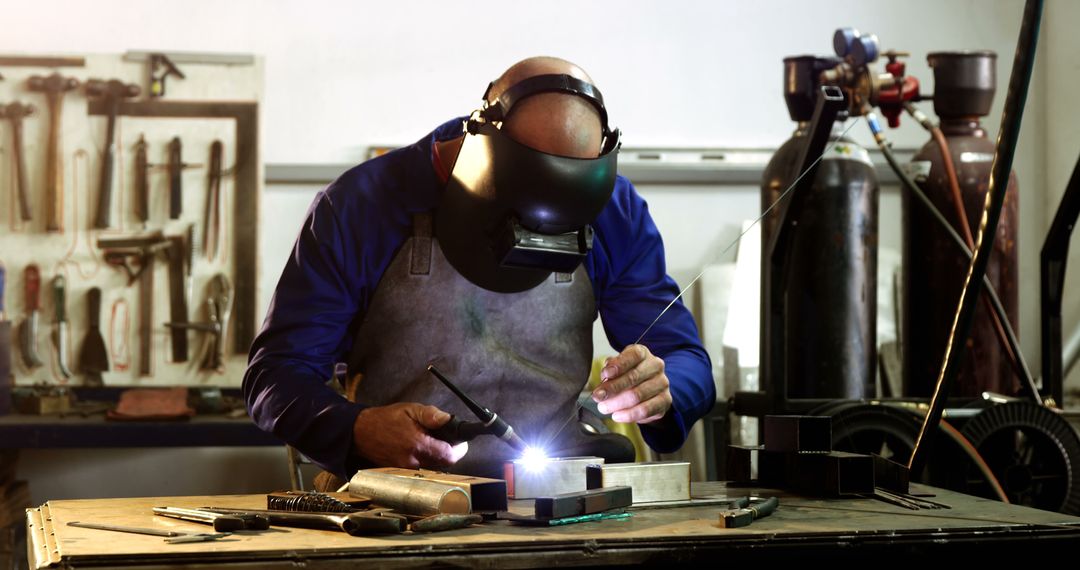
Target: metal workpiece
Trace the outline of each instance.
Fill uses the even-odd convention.
[[[662,462],[622,463],[595,465],[589,465],[586,470],[587,488],[592,489],[624,486],[633,488],[633,504],[673,501],[687,501],[691,500],[690,489],[690,463],[682,461],[660,461]]]
[[[461,487],[469,496],[473,512],[483,512],[504,511],[508,509],[507,492],[507,484],[504,480],[457,474],[421,469],[411,469],[391,467],[383,467],[368,470],[376,472],[405,477],[413,477]]]
[[[592,456],[579,457],[534,459],[520,459],[504,463],[504,476],[507,484],[508,496],[515,499],[528,499],[584,491],[588,489],[587,480],[587,468],[591,465],[604,465],[604,458]]]
[[[536,519],[558,519],[592,514],[630,506],[633,502],[633,490],[627,486],[618,486],[550,496],[537,497],[535,503],[534,510]]]
[[[348,490],[350,495],[368,497],[377,505],[393,509],[401,513],[410,515],[467,514],[471,512],[471,503],[469,495],[461,486],[432,481],[425,478],[401,476],[372,470],[360,470],[350,480]]]
[[[786,452],[828,452],[832,450],[832,440],[831,417],[827,416],[792,415],[771,415],[764,418],[764,448],[769,451]]]
[[[835,497],[855,495],[874,492],[875,468],[873,456],[837,451],[823,453],[775,452],[761,449],[758,453],[758,479],[761,484],[773,488],[791,489],[810,496]]]

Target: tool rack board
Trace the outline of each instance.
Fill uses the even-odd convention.
[[[756,562],[818,553],[831,559],[900,553],[924,555],[956,549],[977,557],[1019,546],[1018,541],[1039,540],[1039,555],[1073,548],[1080,535],[1080,518],[996,502],[939,489],[917,486],[953,508],[914,511],[868,499],[816,499],[781,494],[779,510],[747,527],[728,529],[719,524],[720,505],[632,510],[632,517],[549,527],[516,526],[501,520],[460,530],[433,534],[354,537],[341,532],[279,527],[263,532],[240,532],[216,542],[170,545],[156,537],[122,534],[66,526],[72,521],[202,532],[207,526],[153,516],[152,506],[265,508],[266,495],[203,496],[51,501],[27,512],[30,568],[130,567],[165,568],[179,565],[260,568],[350,568],[362,561],[380,567],[441,566],[493,568],[656,563],[664,561],[693,562],[747,560]],[[774,496],[778,492],[713,482],[693,484],[694,497]],[[531,515],[531,501],[511,501],[511,511]]]
[[[5,297],[8,317],[13,323],[12,370],[16,384],[82,385],[84,378],[76,364],[87,326],[87,293],[94,285],[102,290],[101,327],[109,354],[110,371],[103,373],[105,386],[238,385],[246,364],[246,353],[258,324],[258,206],[263,184],[258,125],[263,69],[262,61],[253,57],[249,65],[178,63],[186,78],[168,77],[165,97],[150,99],[146,61],[127,61],[121,54],[99,54],[73,57],[84,64],[59,67],[9,66],[0,67],[0,105],[17,101],[34,105],[36,111],[23,121],[23,141],[32,219],[24,222],[19,214],[11,121],[0,119],[0,260],[8,270]],[[164,323],[170,320],[168,265],[160,254],[154,266],[153,311],[149,376],[140,375],[138,324],[140,307],[138,283],[131,284],[123,270],[105,263],[97,239],[159,231],[167,235],[184,235],[193,223],[195,238],[187,321],[206,323],[208,286],[215,274],[222,273],[232,282],[233,298],[231,321],[226,332],[224,371],[200,369],[209,334],[188,331],[188,360],[173,362],[169,330]],[[63,96],[59,145],[62,169],[62,231],[46,230],[46,157],[50,116],[45,94],[28,89],[27,78],[56,73],[79,80],[81,86]],[[140,86],[142,94],[121,102],[117,119],[112,187],[111,228],[94,228],[107,120],[103,103],[87,96],[84,86],[87,79],[117,79]],[[23,271],[30,262],[39,265],[41,274],[41,312],[36,344],[43,366],[28,368],[20,355],[18,326],[27,318]],[[221,238],[216,256],[204,255],[202,247],[211,143],[217,139],[223,144],[221,195]],[[75,376],[67,380],[60,374],[53,336],[56,328],[52,281],[57,274],[67,277],[68,348],[66,358]],[[182,162],[192,165],[182,171],[182,213],[179,219],[169,219],[168,143],[175,137],[183,142]],[[144,226],[135,213],[135,144],[142,135],[148,145],[149,220]]]

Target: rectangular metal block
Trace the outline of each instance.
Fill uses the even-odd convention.
[[[755,457],[759,455],[761,450],[761,446],[751,446],[729,445],[727,449],[727,480],[738,483],[749,483],[753,477],[753,472],[752,468]]]
[[[537,497],[535,503],[535,517],[539,519],[556,519],[598,513],[617,508],[629,507],[633,502],[633,492],[630,487],[622,486],[596,489],[585,491],[551,496]]]
[[[831,452],[831,416],[781,415],[771,415],[764,418],[764,448],[769,451],[785,452],[789,451],[800,452]]]
[[[587,488],[591,489],[628,486],[633,489],[634,504],[669,501],[690,501],[690,463],[681,461],[663,461],[659,462],[627,463],[593,465],[587,466]]]
[[[585,456],[584,457],[553,458],[542,460],[516,460],[504,463],[504,477],[506,481],[508,496],[514,499],[528,499],[580,492],[587,490],[586,471],[588,465],[604,464],[604,459],[600,457]]]
[[[371,469],[373,471],[397,475],[415,477],[462,487],[469,494],[473,512],[506,511],[508,506],[507,482],[503,480],[447,473],[423,469],[411,469],[387,467]]]
[[[790,474],[793,470],[792,467],[794,452],[778,452],[762,449],[757,453],[758,461],[758,480],[761,485],[773,488],[784,488],[788,486]]]
[[[874,467],[874,482],[875,486],[880,487],[892,492],[905,494],[909,493],[910,472],[907,466],[875,454],[873,455]]]
[[[793,453],[788,455],[795,460],[789,463],[788,479],[792,487],[802,492],[818,496],[834,497],[874,492],[874,462],[872,456],[845,452],[834,451],[827,453]]]

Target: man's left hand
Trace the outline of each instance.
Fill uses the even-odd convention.
[[[615,422],[647,424],[662,419],[671,407],[672,401],[664,361],[650,352],[644,345],[635,344],[627,347],[618,355],[607,359],[600,375],[602,384],[592,393],[592,397],[598,404],[600,413],[609,414]]]

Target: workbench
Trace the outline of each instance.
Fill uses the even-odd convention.
[[[773,514],[739,530],[722,528],[717,519],[721,505],[633,509],[631,517],[549,527],[519,526],[500,520],[459,530],[432,534],[353,537],[340,532],[276,527],[268,531],[243,531],[218,541],[188,544],[164,544],[161,538],[66,526],[74,521],[200,532],[210,527],[152,515],[152,506],[265,508],[265,495],[202,496],[51,501],[27,512],[30,568],[130,567],[149,568],[218,566],[240,568],[346,568],[363,562],[381,567],[452,566],[493,568],[724,561],[808,560],[807,555],[824,555],[831,559],[957,553],[973,558],[1034,553],[1044,558],[1054,551],[1073,555],[1080,540],[1080,518],[1005,504],[929,487],[913,486],[913,491],[935,495],[934,501],[947,504],[951,509],[911,510],[870,499],[820,499],[799,497],[764,489],[727,487],[724,483],[694,483],[694,499],[779,495],[781,507]],[[511,511],[531,514],[531,501],[512,501]]]

